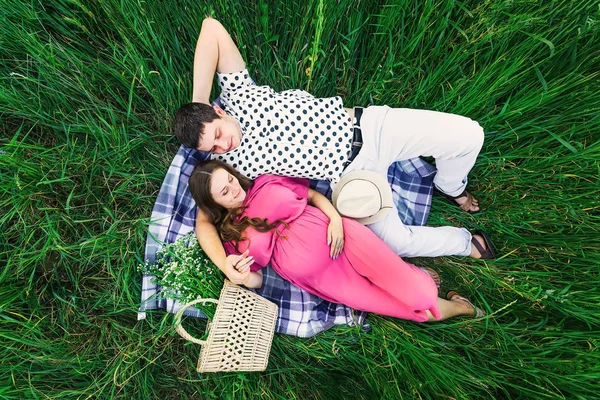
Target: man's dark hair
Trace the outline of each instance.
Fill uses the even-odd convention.
[[[209,123],[216,119],[220,118],[211,105],[203,103],[194,102],[186,104],[181,107],[175,112],[173,128],[174,133],[180,143],[187,147],[196,149],[200,143],[200,135],[204,133],[204,124]]]

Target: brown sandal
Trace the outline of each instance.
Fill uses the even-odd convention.
[[[485,232],[481,231],[475,231],[472,235],[478,235],[483,238],[484,243],[487,248],[484,248],[480,242],[472,236],[471,242],[479,252],[481,255],[480,259],[484,259],[484,260],[497,258],[496,251],[489,237]]]
[[[449,291],[446,296],[447,300],[451,301],[460,300],[466,302],[467,304],[473,308],[473,317],[478,318],[480,318],[486,315],[484,311],[477,307],[475,307],[473,303],[466,298],[460,295],[458,292],[454,291]]]
[[[457,196],[451,196],[444,193],[440,192],[450,203],[456,206],[462,210],[471,214],[475,214],[480,212],[481,208],[477,211],[470,211],[474,198],[472,194],[465,189],[462,193]],[[466,196],[466,200],[463,204],[459,204],[455,201],[460,198],[465,198]]]

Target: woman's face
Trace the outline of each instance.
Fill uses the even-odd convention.
[[[241,206],[246,197],[246,193],[241,186],[236,178],[225,170],[226,169],[218,168],[213,171],[211,178],[210,189],[212,197],[216,203],[228,209],[237,208]]]

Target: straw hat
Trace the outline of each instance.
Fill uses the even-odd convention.
[[[332,203],[341,215],[352,218],[365,225],[371,224],[380,220],[393,208],[392,195],[391,187],[384,177],[372,171],[358,170],[344,175],[335,187],[332,196]]]

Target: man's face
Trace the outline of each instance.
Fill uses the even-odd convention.
[[[216,106],[214,108],[216,112],[221,118],[213,120],[212,122],[204,124],[204,132],[201,136],[200,144],[197,148],[197,150],[207,151],[216,154],[221,154],[226,153],[236,148],[240,145],[242,136],[240,126],[236,119],[228,115],[220,107]]]

